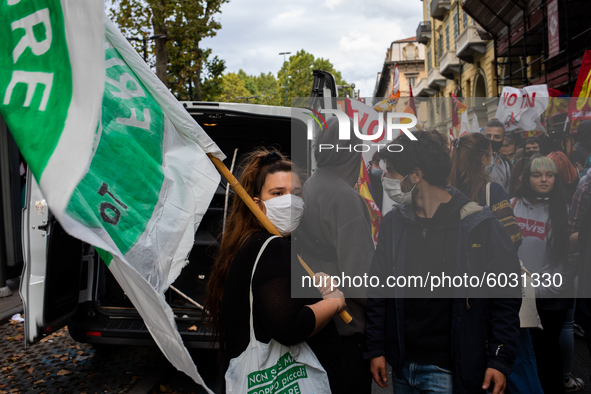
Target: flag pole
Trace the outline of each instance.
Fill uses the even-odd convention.
[[[267,217],[253,200],[239,182],[223,163],[220,159],[216,158],[212,153],[206,153],[215,166],[229,183],[238,195],[269,233],[280,236],[280,234]],[[338,313],[342,320],[347,324],[351,322],[353,318],[344,310]],[[310,276],[314,277],[314,273],[298,254],[298,260]]]

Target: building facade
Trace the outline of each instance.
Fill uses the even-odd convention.
[[[427,103],[429,118],[428,126],[446,132],[451,126],[451,97],[452,93],[470,107],[468,111],[469,119],[477,115],[480,126],[495,116],[497,104],[497,87],[495,75],[494,52],[494,38],[478,25],[463,9],[461,0],[421,0],[423,4],[423,19],[417,27],[416,40],[426,46],[425,65],[427,76],[419,82],[416,91],[417,96],[430,98]]]
[[[521,87],[529,85],[546,84],[549,89],[555,89],[550,95],[559,95],[572,96],[574,90],[585,51],[591,49],[591,25],[588,18],[590,2],[586,0],[463,0],[462,5],[463,11],[468,14],[494,39],[494,50],[491,64],[495,65],[495,73],[497,89],[496,94],[500,94],[504,86]],[[555,130],[563,129],[566,113],[560,117],[556,117],[552,126]]]
[[[426,76],[425,69],[425,46],[417,42],[415,37],[411,37],[405,39],[392,42],[387,51],[382,71],[378,73],[376,84],[373,95],[374,99],[374,103],[381,98],[387,98],[391,95],[393,84],[395,66],[398,64],[400,85],[401,97],[410,97],[409,83],[412,86],[413,92],[416,96],[416,87],[419,81]]]
[[[572,96],[585,50],[591,49],[591,30],[588,17],[589,0],[421,0],[423,4],[423,19],[417,27],[416,40],[426,46],[425,68],[428,76],[420,81],[415,91],[417,96],[429,97],[429,126],[448,131],[451,124],[451,92],[471,107],[468,111],[469,119],[476,113],[481,127],[489,119],[495,116],[498,100],[503,88],[509,86],[518,88],[530,85],[545,84],[551,89],[555,89],[550,95]],[[558,120],[553,127],[562,129]],[[564,124],[567,114],[563,114],[561,120]]]

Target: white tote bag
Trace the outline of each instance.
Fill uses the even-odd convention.
[[[259,260],[269,242],[278,236],[268,238],[262,246],[257,257],[252,271],[249,296],[250,304],[250,341],[245,351],[237,357],[231,360],[225,376],[227,394],[322,394],[331,393],[327,374],[306,341],[293,346],[284,346],[272,338],[268,344],[257,341],[253,326],[253,305],[252,280]]]

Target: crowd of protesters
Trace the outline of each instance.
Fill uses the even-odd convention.
[[[418,131],[414,140],[403,133],[391,143],[404,147],[400,152],[378,151],[367,165],[370,189],[383,216],[376,246],[372,238],[372,223],[366,203],[355,189],[359,184],[361,154],[345,149],[314,153],[318,169],[305,183],[295,166],[276,150],[260,150],[249,156],[242,169],[241,184],[282,235],[275,240],[240,199],[235,199],[209,284],[206,310],[220,341],[228,388],[243,357],[255,340],[268,344],[274,341],[289,347],[294,360],[324,373],[313,378],[320,381],[318,392],[349,393],[371,393],[371,379],[384,388],[391,382],[395,393],[566,393],[584,390],[584,381],[572,375],[575,328],[586,335],[591,355],[591,304],[582,296],[591,277],[591,248],[587,247],[591,234],[591,120],[579,123],[576,145],[550,132],[550,137],[525,139],[506,134],[502,123],[492,118],[479,133],[469,133],[447,145],[447,139],[438,131]],[[436,293],[429,297],[414,297],[412,291],[326,286],[326,282],[302,298],[293,298],[294,275],[307,275],[296,261],[302,257],[319,277],[345,272],[349,275],[384,274],[424,275],[434,267],[447,272],[473,271],[514,273],[523,277],[560,275],[561,284],[535,287],[535,301],[526,305],[521,293],[490,288],[488,297],[472,297],[468,289]],[[327,130],[318,134],[316,142],[336,146],[356,143],[339,140],[336,119],[329,119]],[[335,315],[346,308],[354,320],[347,325]],[[314,363],[303,355],[310,349]],[[390,364],[394,373],[386,374],[386,363]]]

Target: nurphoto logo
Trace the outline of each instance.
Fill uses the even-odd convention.
[[[373,134],[368,135],[361,133],[359,125],[359,117],[358,112],[354,112],[353,119],[353,132],[357,138],[363,141],[371,141],[380,140],[383,134],[386,133],[386,141],[392,141],[393,137],[393,130],[399,130],[405,134],[412,140],[416,141],[418,139],[408,130],[416,126],[417,120],[415,115],[405,112],[389,112],[385,114],[385,121],[382,115],[378,116],[378,120],[377,131]],[[303,112],[310,117],[307,121],[307,136],[308,140],[314,140],[314,122],[318,127],[319,132],[327,131],[328,127],[324,115],[329,115],[336,116],[338,120],[338,126],[339,140],[346,141],[351,140],[351,121],[347,114],[340,110],[336,109],[321,109],[317,111],[310,108],[306,108],[309,112]],[[397,144],[377,143],[364,143],[351,146],[336,146],[333,144],[319,144],[319,151],[336,149],[338,151],[342,150],[360,152],[369,152],[373,147],[377,147],[378,151],[382,148],[386,147],[390,152],[398,152],[402,151],[403,147]],[[411,121],[407,123],[401,122],[405,118]]]

